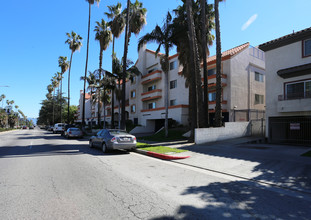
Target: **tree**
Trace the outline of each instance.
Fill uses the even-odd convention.
[[[145,35],[139,39],[138,50],[139,50],[141,46],[145,43],[150,42],[155,42],[159,45],[156,51],[156,56],[157,56],[160,50],[161,46],[163,46],[165,51],[165,55],[161,56],[161,67],[165,74],[165,137],[168,137],[168,112],[169,98],[168,87],[169,81],[168,77],[169,69],[169,52],[170,50],[173,46],[173,34],[172,17],[170,13],[168,11],[165,21],[161,29],[157,24],[154,30],[152,32]]]
[[[96,88],[97,80],[95,74],[89,71],[89,75],[85,78],[83,75],[80,79],[81,80],[86,80],[86,81],[88,84],[87,90],[90,91],[90,112],[92,113],[93,97],[93,95],[96,91],[95,92]]]
[[[66,34],[68,38],[65,42],[66,43],[69,45],[69,49],[71,50],[71,55],[69,67],[68,80],[68,98],[67,117],[69,120],[70,108],[69,110],[70,104],[70,75],[72,62],[73,54],[75,51],[80,50],[80,49],[82,45],[82,38],[81,36],[76,34],[76,33],[72,31],[70,35],[70,33],[66,33]]]
[[[114,50],[115,42],[115,38],[119,38],[119,37],[124,30],[125,24],[125,18],[124,13],[121,13],[122,6],[121,3],[117,3],[116,5],[108,6],[109,13],[105,13],[108,18],[112,20],[109,23],[109,24],[113,37],[112,58],[112,73],[114,70],[114,58],[115,54]],[[111,98],[112,96],[111,103],[111,127],[114,128],[114,99],[115,93],[113,89],[111,92]],[[119,102],[119,106],[120,108],[120,104]],[[120,112],[119,110],[119,114],[120,116]]]
[[[215,117],[215,122],[214,126],[217,127],[221,127],[222,125],[222,116],[221,97],[221,92],[222,88],[221,81],[221,47],[220,30],[219,11],[219,1],[223,1],[221,0],[215,0],[215,14],[216,34],[216,98]]]
[[[121,83],[123,78],[123,58],[122,60],[122,64],[121,62],[114,54],[113,61],[113,67],[114,67],[112,75],[108,76],[111,78],[112,78],[112,82],[113,82],[111,86],[112,90],[116,95],[116,97],[119,102],[119,114],[118,125],[119,129],[121,128],[120,107],[120,102],[122,99]],[[131,60],[127,60],[126,67],[126,80],[128,79],[133,80],[134,77],[140,75],[141,75],[141,73]],[[118,88],[115,84],[115,79],[118,83]],[[114,123],[114,122],[115,121],[111,122]]]
[[[103,74],[102,65],[103,51],[106,50],[112,40],[112,34],[109,28],[109,26],[107,22],[105,22],[102,18],[101,22],[96,21],[97,26],[96,26],[94,31],[96,32],[95,36],[95,40],[99,41],[100,45],[99,65],[98,78],[100,82]],[[101,121],[100,106],[100,101],[101,87],[99,87],[98,90],[98,124],[99,126]]]
[[[62,84],[63,74],[68,70],[69,66],[69,62],[67,61],[67,57],[59,56],[58,60],[59,66],[61,69],[61,75],[59,76],[60,80],[60,94],[59,101],[61,102],[60,105],[60,122],[62,122],[62,101],[61,103],[62,99]]]
[[[134,4],[131,4],[130,0],[128,0],[127,3],[127,8],[125,9],[126,15],[126,26],[125,37],[124,50],[123,63],[126,63],[127,59],[128,47],[129,40],[132,32],[136,35],[139,34],[139,33],[142,28],[146,23],[146,12],[147,12],[146,8],[143,8],[143,4],[137,0],[136,0]],[[125,93],[126,89],[126,65],[123,65],[123,69],[122,88],[122,98],[121,119],[121,128],[125,130],[125,115],[126,95]]]
[[[89,44],[90,27],[91,15],[91,5],[92,5],[96,2],[98,5],[100,1],[101,0],[85,0],[88,2],[89,6],[88,26],[87,46],[86,60],[85,71],[85,75],[84,73],[85,80],[87,76],[88,62]],[[84,79],[83,95],[82,112],[82,128],[84,131],[85,119],[85,101],[86,79],[85,81]]]
[[[193,132],[194,128],[198,126],[203,127],[203,114],[204,116],[203,106],[200,100],[203,100],[202,87],[201,76],[200,71],[194,71],[192,56],[190,55],[193,51],[190,47],[189,39],[189,35],[185,34],[189,32],[189,28],[188,15],[186,5],[186,0],[183,0],[184,4],[180,6],[174,11],[176,15],[173,21],[174,33],[174,43],[177,47],[178,57],[179,61],[183,67],[182,71],[182,75],[186,78],[186,87],[189,87],[189,122]],[[190,2],[192,6],[191,8],[194,25],[194,35],[196,38],[198,53],[199,61],[203,61],[202,38],[202,25],[200,25],[201,17],[201,10],[199,0],[195,1]],[[207,43],[211,45],[213,41],[213,37],[210,33],[214,26],[213,15],[213,6],[206,4],[205,10],[206,18],[207,22],[205,23],[207,31],[206,32]],[[200,70],[200,62],[196,62],[196,69]],[[195,100],[194,95],[198,95]],[[193,119],[197,116],[197,120]],[[193,136],[190,138],[193,139]]]

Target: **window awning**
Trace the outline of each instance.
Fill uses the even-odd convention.
[[[278,72],[277,70],[277,74],[281,77],[285,79],[288,78],[300,76],[304,75],[311,74],[311,63],[307,64],[306,64],[289,68],[279,70]]]

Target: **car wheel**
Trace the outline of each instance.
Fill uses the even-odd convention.
[[[107,147],[105,143],[102,144],[102,149],[103,153],[107,152]]]
[[[89,147],[91,148],[95,147],[93,145],[93,143],[90,139],[89,143]]]

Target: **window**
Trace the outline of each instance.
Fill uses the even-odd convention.
[[[294,99],[307,98],[311,98],[311,80],[307,80],[309,81],[303,81],[291,83],[286,84],[286,88],[285,86],[286,92],[285,90],[286,95],[286,99]]]
[[[177,65],[175,64],[177,64],[176,61],[174,61],[170,63],[170,70],[171,70],[175,69]]]
[[[177,102],[176,103],[176,99],[172,100],[170,100],[170,106],[175,106]]]
[[[135,98],[136,96],[136,90],[132,90],[134,91],[131,91],[131,98]]]
[[[150,73],[154,71],[156,69],[152,69],[148,70],[148,73]]]
[[[156,85],[151,85],[153,86],[148,87],[148,91],[151,91],[156,89]]]
[[[216,68],[212,68],[214,69],[209,69],[208,72],[208,76],[215,75],[216,73]]]
[[[172,80],[174,81],[170,81],[170,89],[173,89],[177,87],[177,80]]]
[[[129,79],[131,80],[131,84],[135,84],[136,82],[136,76],[133,76]]]
[[[135,113],[136,111],[136,105],[131,105],[131,113]]]
[[[156,103],[154,102],[148,104],[148,109],[155,109],[156,107]]]
[[[307,39],[303,41],[303,57],[311,56],[311,38],[309,39]]]
[[[255,104],[254,102],[255,106],[257,104],[264,104],[264,95],[255,94]]]
[[[208,94],[209,96],[209,101],[215,101],[216,99],[216,92],[213,92]]]
[[[264,82],[264,75],[260,73],[256,72],[255,73],[255,80],[259,82]]]

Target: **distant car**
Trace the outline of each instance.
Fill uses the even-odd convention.
[[[64,128],[64,131],[62,132],[61,133],[62,136],[66,137],[66,132],[68,129],[69,128],[74,128],[75,126],[70,124],[66,124]]]
[[[78,138],[82,138],[83,136],[83,132],[78,128],[69,128],[64,132],[64,136],[67,138],[71,138],[75,137]]]
[[[130,134],[123,130],[113,129],[104,129],[99,131],[96,135],[97,136],[92,136],[89,140],[89,145],[92,149],[92,147],[96,147],[101,148],[104,153],[108,150],[120,149],[125,150],[132,151],[136,150],[136,137]]]
[[[53,126],[47,126],[47,129],[45,130],[49,131],[53,131]]]
[[[29,126],[29,129],[34,129],[34,127],[33,126]]]
[[[27,129],[27,126],[23,126],[22,129]]]
[[[55,134],[56,133],[60,133],[64,132],[65,128],[65,125],[67,124],[63,123],[56,123],[53,128],[53,133]]]

